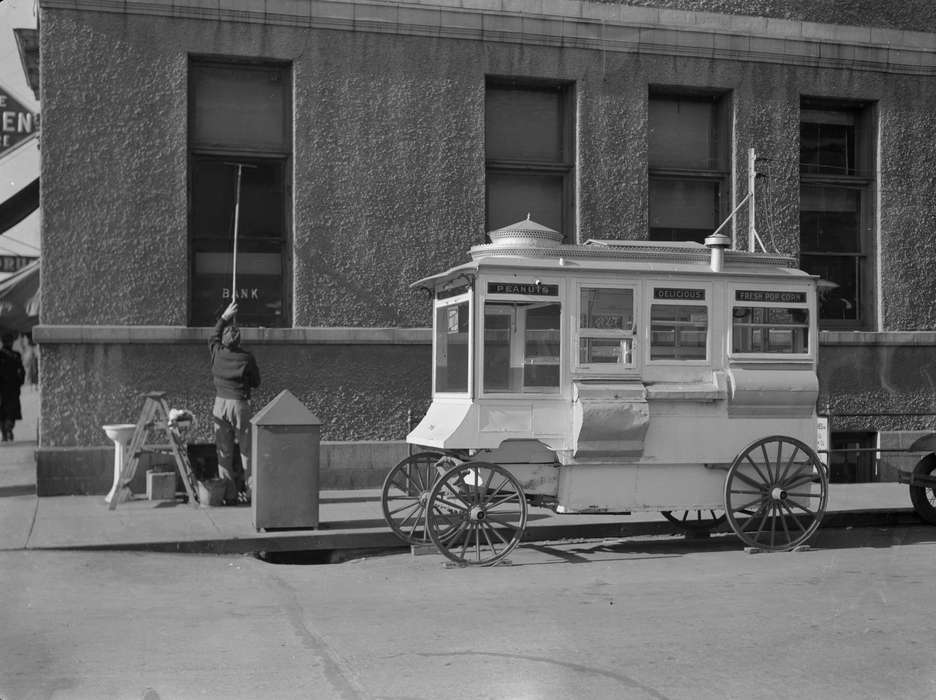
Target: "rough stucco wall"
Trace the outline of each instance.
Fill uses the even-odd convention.
[[[821,349],[819,366],[820,394],[817,404],[822,412],[830,411],[833,417],[833,430],[843,431],[936,430],[936,360],[930,346],[842,346]]]
[[[44,14],[42,23],[43,87],[42,200],[43,282],[41,296],[43,324],[92,323],[185,324],[186,302],[186,251],[185,200],[185,118],[185,63],[183,57],[164,50],[161,34],[135,22],[83,22],[70,13]]]
[[[43,388],[40,433],[43,448],[111,444],[101,428],[102,424],[136,422],[143,404],[142,392],[165,391],[170,407],[191,409],[200,423],[192,441],[212,441],[211,415],[214,393],[208,368],[208,346],[120,345],[49,346],[43,350]],[[428,406],[430,350],[423,346],[275,346],[260,345],[248,348],[255,353],[261,373],[261,386],[252,397],[251,406],[254,413],[287,388],[322,421],[321,440],[402,440],[408,431],[408,414],[420,419]]]
[[[791,20],[859,26],[868,26],[913,31],[936,31],[936,5],[930,0],[890,0],[886,2],[879,0],[592,0],[597,2],[692,11],[747,15]]]
[[[421,326],[430,322],[425,296],[409,289],[408,284],[466,259],[467,248],[484,240],[484,184],[483,129],[484,73],[464,67],[478,64],[478,48],[466,42],[444,42],[401,37],[394,39],[363,33],[312,32],[296,67],[295,117],[296,205],[295,325]]]

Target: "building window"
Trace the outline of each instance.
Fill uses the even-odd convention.
[[[568,84],[524,83],[490,78],[486,86],[485,113],[486,199],[486,230],[491,231],[529,217],[535,221],[563,233],[569,240],[574,229],[574,134],[572,110],[572,88]]]
[[[729,118],[730,99],[724,94],[677,93],[652,87],[649,98],[648,127],[649,239],[660,241],[695,241],[700,243],[716,229],[727,212],[723,206],[728,198],[730,135]]]
[[[237,320],[242,326],[288,326],[288,266],[289,179],[291,151],[291,107],[290,68],[279,64],[249,64],[193,59],[189,67],[189,229],[191,270],[190,321],[192,325],[212,325],[222,310],[236,297],[239,308]],[[234,256],[235,213],[237,220],[236,289],[232,293]],[[239,185],[237,164],[241,164]]]
[[[871,322],[871,266],[873,158],[870,108],[862,105],[833,103],[803,98],[801,105],[800,132],[800,265],[804,270],[820,277],[819,321],[822,327],[866,328]]]

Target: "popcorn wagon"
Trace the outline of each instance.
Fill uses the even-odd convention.
[[[552,508],[556,513],[623,514],[656,510],[685,530],[708,530],[725,521],[747,546],[784,551],[806,543],[820,525],[828,499],[828,473],[816,454],[817,279],[797,269],[791,257],[729,249],[728,237],[714,234],[704,244],[591,239],[583,244],[561,244],[562,235],[528,219],[490,233],[491,243],[471,247],[471,261],[414,283],[433,296],[432,405],[406,440],[421,449],[393,468],[383,484],[382,507],[390,528],[407,543],[432,542],[447,558],[462,564],[490,565],[504,558],[523,538],[529,505]]]

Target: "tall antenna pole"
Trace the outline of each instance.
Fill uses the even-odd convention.
[[[755,194],[756,178],[755,165],[756,157],[754,147],[748,150],[748,187],[747,191],[749,200],[748,205],[748,221],[749,231],[748,236],[749,252],[755,252],[756,247],[755,243],[757,238],[755,223],[756,219],[756,199]]]
[[[237,165],[236,188],[234,219],[233,251],[232,274],[232,301],[236,301],[236,296],[237,262],[238,240],[239,216],[241,184],[243,165],[239,163]]]

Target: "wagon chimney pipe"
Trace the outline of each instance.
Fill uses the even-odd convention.
[[[726,234],[717,233],[710,236],[705,239],[705,245],[711,249],[711,256],[710,267],[713,272],[722,272],[724,261],[724,251],[731,246],[731,239]]]

